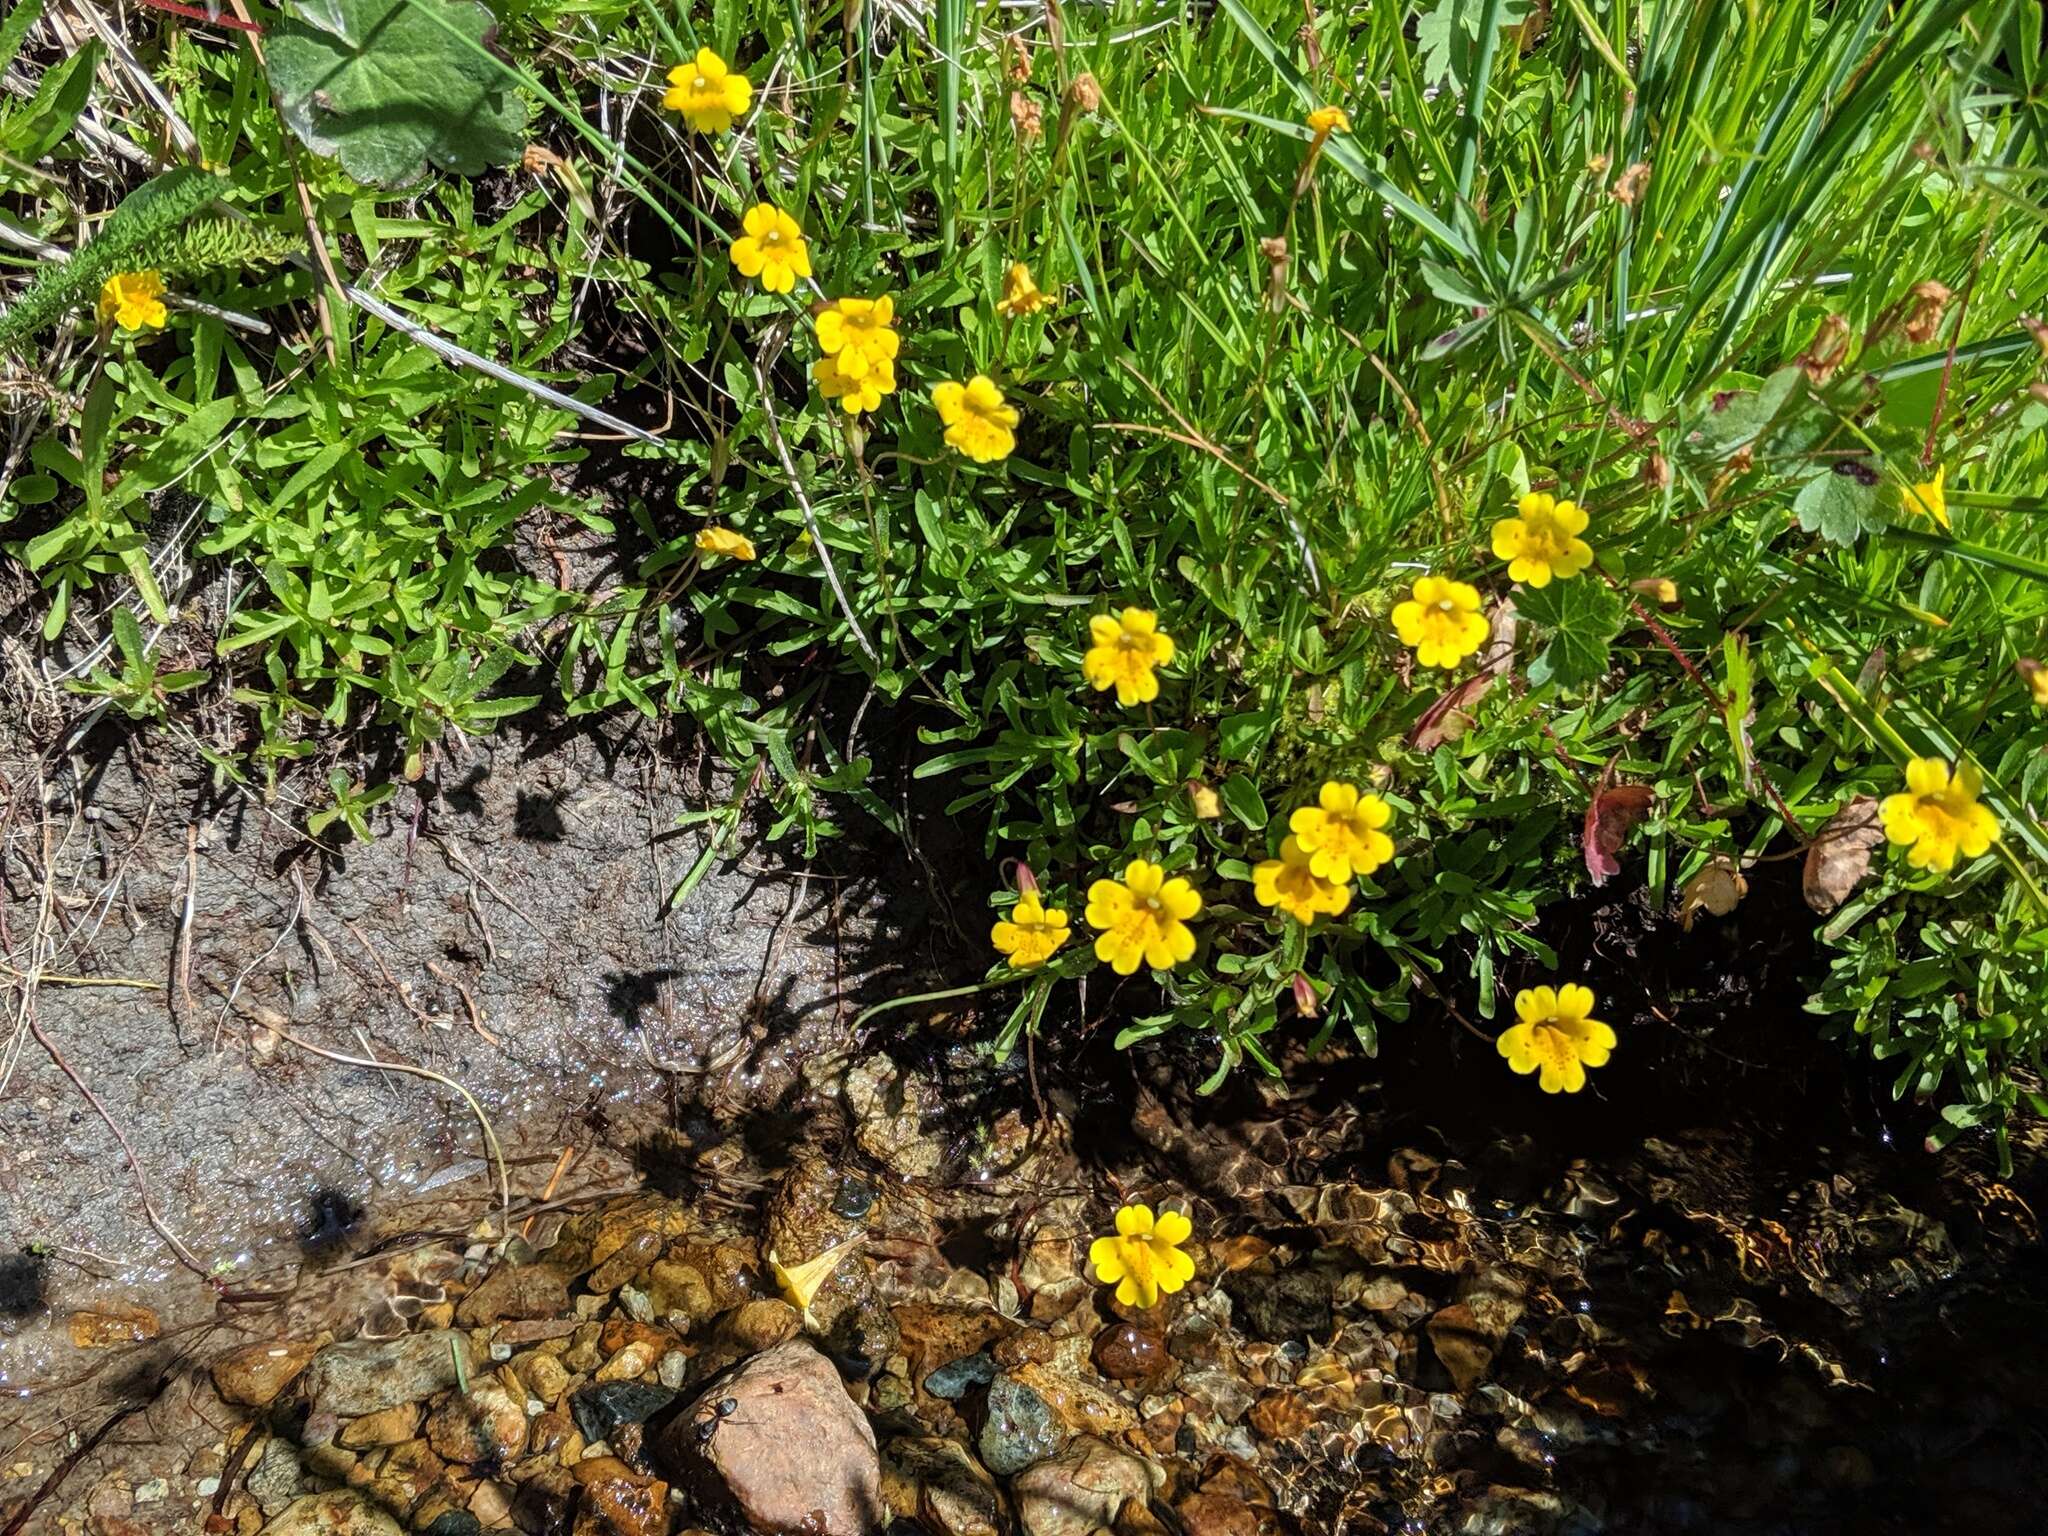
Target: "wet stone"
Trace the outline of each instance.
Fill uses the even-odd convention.
[[[343,1426],[338,1441],[343,1447],[359,1450],[400,1444],[413,1438],[420,1420],[418,1405],[402,1405],[353,1420]]]
[[[421,1536],[479,1536],[484,1527],[477,1516],[468,1510],[450,1510],[442,1513],[421,1529]]]
[[[881,1473],[872,1425],[850,1398],[830,1362],[806,1341],[794,1340],[752,1357],[712,1382],[684,1411],[665,1420],[650,1441],[659,1467],[707,1498],[729,1502],[757,1532],[804,1532],[808,1536],[866,1536],[882,1519]]]
[[[1259,1339],[1272,1342],[1319,1337],[1329,1332],[1333,1323],[1333,1284],[1328,1274],[1310,1268],[1266,1273],[1255,1270],[1240,1270],[1225,1277],[1223,1285],[1246,1329]]]
[[[993,1381],[997,1373],[995,1362],[990,1352],[983,1350],[941,1366],[929,1373],[924,1382],[924,1389],[933,1396],[956,1402],[975,1386],[985,1386]]]
[[[676,1401],[677,1392],[665,1387],[635,1382],[614,1382],[585,1387],[570,1397],[570,1409],[577,1427],[586,1441],[611,1443],[620,1425],[641,1425]]]
[[[582,1461],[573,1471],[576,1482],[583,1487],[585,1514],[594,1516],[604,1536],[664,1536],[668,1528],[668,1484],[636,1473],[616,1457],[601,1457]]]
[[[1175,1365],[1164,1339],[1129,1322],[1118,1322],[1097,1333],[1092,1350],[1093,1363],[1103,1375],[1113,1380],[1133,1383],[1154,1381],[1166,1375]]]
[[[319,1349],[311,1341],[282,1341],[254,1345],[234,1351],[215,1362],[211,1371],[216,1390],[225,1401],[252,1407],[265,1408],[304,1371]]]
[[[1143,1460],[1093,1436],[1081,1436],[1054,1458],[1038,1463],[1017,1477],[1012,1485],[1024,1536],[1085,1536],[1115,1523],[1128,1505],[1143,1506],[1162,1479]]]
[[[496,1380],[472,1381],[468,1395],[453,1395],[428,1417],[425,1437],[434,1450],[452,1462],[503,1464],[519,1454],[527,1442],[527,1421],[524,1404]]]
[[[641,1230],[626,1238],[616,1252],[602,1262],[589,1276],[586,1283],[592,1292],[601,1295],[609,1293],[637,1277],[652,1264],[662,1251],[662,1240],[653,1230]]]
[[[558,1271],[541,1265],[513,1266],[501,1263],[456,1306],[456,1320],[466,1327],[484,1326],[510,1320],[521,1321],[558,1316],[570,1308],[567,1286]]]
[[[982,1462],[998,1476],[1011,1476],[1059,1452],[1069,1435],[1045,1397],[1007,1373],[996,1377],[989,1387],[986,1419],[977,1441]]]
[[[779,1299],[761,1298],[744,1303],[722,1318],[719,1325],[719,1335],[744,1353],[757,1353],[793,1339],[802,1329],[802,1320],[796,1309],[787,1302]]]
[[[261,1536],[403,1536],[402,1528],[392,1517],[355,1489],[305,1495],[295,1500],[262,1527]]]
[[[303,1491],[306,1482],[303,1464],[296,1451],[284,1439],[273,1437],[264,1444],[247,1476],[246,1488],[266,1516],[277,1514]]]
[[[941,1536],[1002,1536],[1007,1529],[1001,1492],[961,1443],[944,1437],[920,1436],[896,1440],[886,1448],[885,1458],[891,1481],[897,1485],[903,1502],[897,1513],[915,1516],[926,1529]]]
[[[305,1389],[315,1412],[355,1418],[424,1399],[458,1383],[457,1357],[460,1353],[464,1373],[473,1368],[467,1338],[457,1331],[435,1330],[384,1341],[351,1341],[328,1345],[315,1356],[304,1373]]]

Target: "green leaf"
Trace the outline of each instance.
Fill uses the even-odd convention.
[[[96,294],[106,278],[130,265],[146,265],[146,258],[222,189],[225,181],[211,172],[181,167],[164,172],[127,195],[96,236],[62,265],[46,264],[31,284],[0,318],[0,347],[12,347],[57,318],[67,306],[89,294]]]
[[[1602,675],[1609,665],[1609,646],[1621,626],[1622,606],[1617,596],[1603,584],[1587,576],[1556,580],[1542,588],[1522,587],[1516,594],[1517,615],[1547,631],[1548,645],[1526,668],[1530,683],[1537,686],[1554,681],[1563,686],[1583,685]]]
[[[1867,484],[1857,464],[1850,473],[1828,472],[1815,476],[1802,487],[1792,507],[1802,529],[1837,544],[1853,544],[1862,533],[1887,527],[1887,520],[1879,509],[1878,481],[1873,471]]]
[[[51,152],[68,134],[89,100],[102,49],[94,42],[46,71],[30,104],[8,114],[0,128],[0,151],[31,166]]]
[[[1263,828],[1268,823],[1269,815],[1260,792],[1250,777],[1243,774],[1233,774],[1220,785],[1220,798],[1235,818],[1247,828],[1255,831]]]
[[[517,161],[523,150],[525,108],[508,86],[509,72],[488,50],[496,22],[487,8],[470,0],[294,0],[269,41],[269,73],[281,114],[295,135],[317,153],[334,156],[358,182],[397,187],[417,180],[431,166],[468,175]]]

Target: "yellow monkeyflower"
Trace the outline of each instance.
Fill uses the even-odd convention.
[[[1169,1209],[1155,1216],[1149,1205],[1133,1204],[1118,1210],[1115,1220],[1116,1232],[1093,1240],[1088,1258],[1100,1284],[1116,1285],[1115,1298],[1124,1305],[1148,1308],[1158,1305],[1161,1295],[1180,1291],[1195,1274],[1194,1261],[1179,1248],[1192,1235],[1192,1224],[1186,1215]]]
[[[1313,924],[1318,915],[1340,915],[1347,907],[1351,893],[1350,885],[1328,880],[1314,871],[1311,855],[1294,835],[1283,840],[1279,858],[1262,861],[1252,870],[1255,898],[1264,906],[1281,910],[1305,926]]]
[[[1054,304],[1055,300],[1039,288],[1028,266],[1022,262],[1013,262],[1008,267],[1004,279],[1002,296],[996,306],[999,312],[1012,318],[1022,318]]]
[[[1929,517],[1945,531],[1951,528],[1951,520],[1946,506],[1945,485],[1945,466],[1938,466],[1934,477],[1931,481],[1912,484],[1903,500],[1905,509],[1916,514]]]
[[[159,273],[154,269],[114,274],[105,281],[98,302],[98,315],[102,324],[111,322],[130,332],[164,327],[167,321],[167,309],[161,298],[166,289]]]
[[[1155,700],[1159,691],[1156,669],[1170,665],[1175,656],[1175,642],[1158,628],[1157,614],[1147,609],[1126,606],[1118,616],[1096,615],[1090,619],[1091,647],[1084,653],[1082,668],[1085,680],[1099,692],[1115,687],[1118,703],[1126,707]]]
[[[817,315],[815,324],[820,350],[833,359],[842,378],[862,380],[870,370],[892,365],[899,352],[900,340],[893,328],[893,300],[887,294],[873,299],[853,297],[839,298]]]
[[[790,214],[771,205],[761,203],[749,209],[743,219],[743,234],[731,243],[730,258],[743,277],[759,278],[764,289],[772,293],[790,293],[799,279],[810,278],[812,271],[806,239],[798,221]]]
[[[729,131],[735,118],[746,111],[752,98],[752,85],[746,76],[730,69],[726,62],[709,48],[700,48],[693,60],[675,66],[668,73],[669,88],[663,96],[662,106],[680,113],[692,130],[708,134]]]
[[[1015,969],[1026,970],[1040,967],[1067,942],[1070,931],[1068,916],[1062,908],[1044,908],[1036,890],[1022,893],[1008,915],[994,924],[991,936],[992,945]]]
[[[977,374],[964,383],[950,381],[937,384],[930,393],[945,427],[944,440],[977,463],[995,462],[1006,457],[1015,449],[1015,430],[1020,418],[1017,409],[1006,404],[997,385],[985,375]]]
[[[695,546],[700,556],[732,558],[741,561],[752,561],[756,559],[755,547],[749,538],[725,527],[713,525],[699,529],[695,536]]]
[[[1347,112],[1342,107],[1332,104],[1327,104],[1311,110],[1304,121],[1319,140],[1326,139],[1333,133],[1349,133],[1352,125]]]
[[[1518,992],[1514,1001],[1518,1022],[1500,1033],[1496,1047],[1517,1074],[1540,1072],[1539,1085],[1545,1093],[1578,1092],[1586,1082],[1586,1068],[1605,1065],[1618,1040],[1610,1025],[1589,1017],[1595,1001],[1592,991],[1583,985],[1569,984],[1556,988],[1546,985]]]
[[[2048,710],[2048,667],[2035,658],[2020,658],[2015,667],[2027,687],[2032,701],[2038,707]]]
[[[1201,911],[1201,897],[1184,878],[1167,879],[1161,866],[1139,858],[1128,863],[1121,880],[1098,879],[1090,887],[1085,915],[1088,924],[1100,931],[1093,950],[1120,975],[1133,975],[1141,962],[1163,971],[1192,957],[1195,945],[1187,922]]]
[[[885,396],[894,392],[897,386],[892,362],[885,359],[866,368],[859,378],[846,378],[837,358],[825,357],[813,363],[812,374],[821,392],[829,400],[836,401],[849,415],[877,409]]]
[[[1401,641],[1414,649],[1420,665],[1450,668],[1480,648],[1489,633],[1489,623],[1479,611],[1480,595],[1471,584],[1427,574],[1414,582],[1411,600],[1395,605],[1390,618]]]
[[[1384,829],[1391,820],[1392,810],[1384,800],[1345,781],[1329,780],[1320,787],[1317,805],[1298,807],[1290,816],[1289,827],[1317,877],[1340,885],[1370,874],[1391,859],[1395,846]]]
[[[1970,860],[1986,852],[1999,835],[1998,819],[1990,808],[1979,803],[1983,780],[1975,765],[1964,761],[1951,772],[1948,764],[1940,758],[1912,757],[1905,767],[1907,791],[1887,796],[1881,804],[1882,825],[1889,842],[1908,848],[1907,861],[1915,867],[1948,874],[1959,856]]]
[[[1518,516],[1497,521],[1492,528],[1492,548],[1497,557],[1510,562],[1509,578],[1538,589],[1546,586],[1554,578],[1569,578],[1582,572],[1592,561],[1593,551],[1579,535],[1589,523],[1586,511],[1570,500],[1558,500],[1549,494],[1531,493],[1519,498]]]

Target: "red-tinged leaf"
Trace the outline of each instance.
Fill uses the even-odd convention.
[[[1497,678],[1508,670],[1514,652],[1518,625],[1513,597],[1503,597],[1491,611],[1489,636],[1478,654],[1476,674],[1454,686],[1432,702],[1418,719],[1410,734],[1410,743],[1419,750],[1431,751],[1445,742],[1459,739],[1472,722],[1472,712]]]
[[[1619,873],[1621,867],[1616,855],[1630,831],[1653,807],[1654,791],[1649,786],[1622,785],[1603,788],[1593,797],[1585,813],[1582,843],[1584,858],[1594,885],[1598,886]]]

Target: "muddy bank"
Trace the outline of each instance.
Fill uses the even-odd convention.
[[[35,1250],[0,1278],[0,1384],[11,1389],[66,1373],[67,1342],[48,1319],[113,1298],[151,1295],[167,1327],[210,1311],[212,1291],[347,1252],[443,1194],[474,1204],[496,1174],[466,1089],[500,1137],[513,1190],[537,1194],[566,1148],[578,1149],[557,1190],[565,1196],[632,1178],[631,1148],[672,1117],[680,1091],[710,1103],[770,1104],[790,1088],[802,1057],[842,1034],[859,996],[848,977],[874,971],[874,886],[826,867],[785,869],[769,849],[718,862],[677,908],[669,900],[704,845],[676,819],[732,792],[650,726],[621,721],[603,730],[455,743],[464,756],[435,782],[403,790],[378,819],[384,836],[322,860],[277,812],[210,786],[175,742],[100,727],[58,762],[14,752],[0,765],[7,858],[0,950],[17,971],[41,957],[32,1020],[79,1078],[67,1079],[11,990],[0,1106],[0,1255]],[[38,723],[14,713],[0,737],[26,749]],[[334,1056],[407,1065],[446,1079],[352,1064]]]

